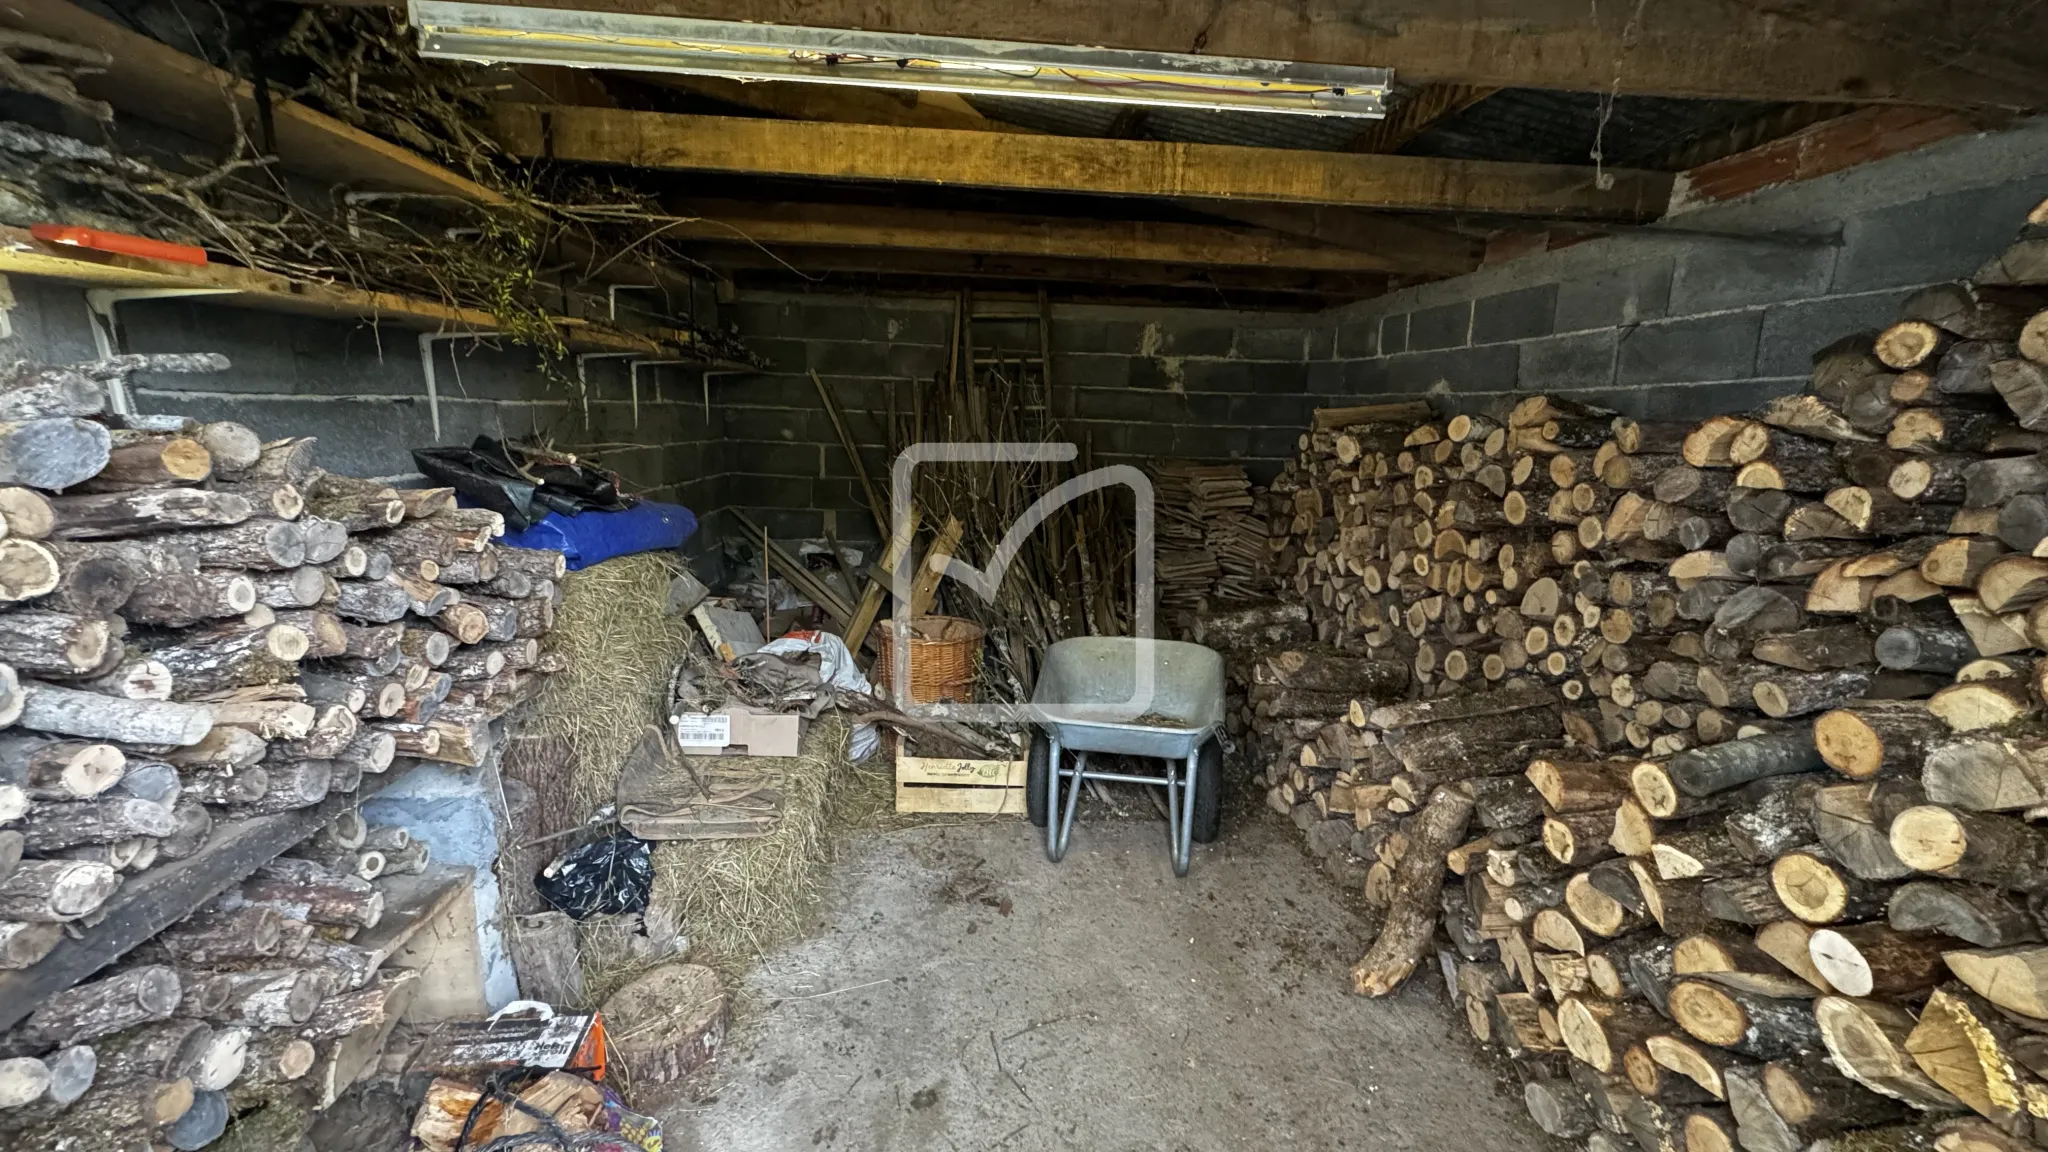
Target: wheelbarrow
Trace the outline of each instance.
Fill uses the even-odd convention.
[[[1027,762],[1027,811],[1032,824],[1045,829],[1048,858],[1057,863],[1067,852],[1083,783],[1090,780],[1159,786],[1166,789],[1170,851],[1176,876],[1187,874],[1193,842],[1213,842],[1220,829],[1222,750],[1216,735],[1223,723],[1225,683],[1223,658],[1211,649],[1193,643],[1120,637],[1085,637],[1059,641],[1048,650],[1033,693],[1034,732]],[[1164,762],[1163,776],[1091,770],[1090,753],[1156,758]]]

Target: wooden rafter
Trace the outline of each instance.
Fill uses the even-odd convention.
[[[675,115],[603,109],[501,106],[496,119],[498,137],[515,155],[652,168],[1037,191],[1508,214],[1634,222],[1662,214],[1671,178],[1661,174],[1609,168],[1610,186],[1598,187],[1591,168],[1386,156],[1368,156],[1214,145],[1016,135],[880,126]]]
[[[1470,270],[1478,263],[1469,246],[1453,236],[1439,236],[1431,251],[1414,245],[1393,251],[1336,247],[1261,228],[1134,220],[1109,220],[852,205],[697,202],[685,207],[703,220],[669,229],[672,239],[717,242],[747,240],[771,246],[897,249],[1096,261],[1147,261],[1165,264],[1444,276]]]
[[[1363,14],[1354,0],[1035,0],[1029,3],[964,3],[948,0],[522,0],[529,6],[736,20],[1040,43],[1071,44],[1390,67],[1403,82],[1633,93],[1732,99],[1919,103],[1946,106],[2037,106],[2048,101],[2048,76],[2016,66],[1980,44],[1960,52],[1931,54],[1913,37],[1861,37],[1818,15],[1786,16],[1784,0],[1663,0],[1653,5],[1587,5],[1581,0],[1378,0]],[[1842,0],[1802,0],[1808,7],[1844,9]]]
[[[1412,90],[1383,119],[1373,122],[1351,145],[1351,150],[1366,153],[1393,153],[1413,140],[1438,122],[1466,110],[1494,93],[1496,88],[1448,84],[1428,84]]]

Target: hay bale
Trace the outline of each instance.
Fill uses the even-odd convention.
[[[524,734],[558,740],[570,756],[568,770],[579,818],[611,802],[620,766],[649,724],[666,725],[666,695],[670,676],[692,641],[688,619],[664,613],[669,584],[683,566],[669,553],[644,553],[607,561],[567,575],[562,582],[563,599],[544,647],[563,656],[568,667],[549,677]]]

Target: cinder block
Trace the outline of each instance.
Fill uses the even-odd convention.
[[[1344,390],[1346,377],[1351,363],[1361,363],[1366,361],[1322,360],[1308,363],[1305,385],[1308,392],[1322,394]]]
[[[886,346],[886,374],[897,377],[923,379],[933,378],[944,366],[946,358],[946,349],[940,346],[902,343],[894,343]]]
[[[1847,219],[1833,287],[1838,293],[1964,278],[2011,242],[2030,209],[2042,199],[2041,180],[2031,179],[2004,185],[1945,194]]]
[[[266,439],[312,434],[320,436],[319,463],[336,472],[368,476],[390,475],[414,470],[410,449],[433,443],[428,409],[423,399],[318,400],[255,396],[243,397],[192,396],[138,388],[138,407],[145,411],[173,410],[200,420],[235,420],[248,425]],[[467,437],[451,437],[449,443],[466,442]]]
[[[769,370],[779,372],[801,372],[808,367],[808,344],[800,339],[758,336],[750,336],[743,338],[747,349],[761,359]]]
[[[1169,371],[1161,359],[1147,358],[1128,358],[1129,387],[1154,391],[1171,391],[1180,387],[1185,377]]]
[[[1237,331],[1230,327],[1198,325],[1179,325],[1169,322],[1162,325],[1163,344],[1160,350],[1165,355],[1188,357],[1226,357],[1232,355]]]
[[[810,507],[813,480],[806,476],[778,476],[747,472],[737,472],[728,477],[734,482],[728,491],[733,503],[747,509],[785,509]]]
[[[876,376],[891,374],[890,347],[884,343],[856,341],[817,340],[808,345],[807,363],[809,368],[825,375]]]
[[[1126,389],[1080,389],[1074,393],[1079,418],[1091,420],[1171,421],[1185,419],[1190,409],[1188,398],[1175,393]],[[1227,397],[1218,398],[1227,405]]]
[[[1517,377],[1519,347],[1513,344],[1496,344],[1482,346],[1408,355],[1391,359],[1388,363],[1387,392],[1399,394],[1412,394],[1430,391],[1441,382],[1452,392],[1512,390]]]
[[[1310,329],[1303,327],[1282,327],[1270,328],[1242,327],[1237,330],[1234,346],[1235,354],[1244,359],[1301,361],[1313,358],[1314,335]]]
[[[1382,393],[1388,390],[1390,366],[1394,358],[1349,360],[1343,362],[1343,377],[1338,391],[1346,400]]]
[[[1494,343],[1545,336],[1552,332],[1558,291],[1557,284],[1545,284],[1529,288],[1485,297],[1474,302],[1471,332],[1471,341],[1476,344]]]
[[[1560,283],[1553,332],[1564,333],[1589,329],[1621,326],[1664,317],[1667,313],[1673,273],[1673,261],[1667,258],[1627,265]]]
[[[1387,316],[1382,319],[1378,344],[1378,354],[1384,356],[1397,354],[1408,350],[1409,320],[1408,314],[1403,314]]]
[[[1544,392],[1610,386],[1614,379],[1618,329],[1602,329],[1527,341],[1521,344],[1517,388],[1529,392]]]
[[[729,406],[724,410],[721,428],[726,438],[737,440],[754,440],[766,442],[820,442],[833,434],[821,412],[816,417],[817,427],[812,426],[809,413],[791,409],[776,409]]]
[[[1755,373],[1769,377],[1802,375],[1810,369],[1814,352],[1855,332],[1880,330],[1897,320],[1899,306],[1914,289],[1904,288],[1846,296],[1840,296],[1773,306],[1766,309]]]
[[[17,355],[47,363],[66,363],[95,358],[96,352],[82,289],[77,286],[22,277],[11,280],[17,304],[11,318]]]
[[[1052,371],[1056,387],[1100,387],[1119,388],[1131,385],[1130,357],[1122,355],[1073,353],[1054,353]]]
[[[1677,260],[1670,296],[1670,312],[1678,316],[1808,298],[1825,294],[1832,278],[1836,251],[1831,245],[1788,243],[1748,243],[1704,237],[1696,240]]]
[[[786,336],[801,338],[807,334],[803,331],[801,306],[793,302],[753,300],[742,298],[730,306],[733,321],[741,333],[749,337],[765,337]]]
[[[1620,342],[1616,382],[1623,385],[1697,382],[1743,379],[1753,375],[1763,312],[1757,309],[1640,325],[1625,331]]]
[[[1468,343],[1471,329],[1472,305],[1469,300],[1416,311],[1409,318],[1407,349],[1412,352],[1431,351],[1462,347]]]
[[[800,307],[800,326],[795,333],[805,339],[815,341],[862,341],[870,338],[870,321],[875,311],[865,305],[813,303],[807,302]]]
[[[1305,395],[1246,395],[1230,397],[1225,421],[1245,429],[1277,427],[1297,432],[1307,424],[1313,410],[1319,403],[1318,399]]]
[[[1380,318],[1370,318],[1340,325],[1335,330],[1335,343],[1333,355],[1349,359],[1370,357],[1378,354],[1382,323]]]

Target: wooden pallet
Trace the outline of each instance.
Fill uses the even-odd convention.
[[[899,735],[896,750],[896,811],[903,813],[974,814],[985,815],[1023,815],[1026,811],[1026,762],[1022,759],[1007,761],[984,759],[918,756],[909,750]]]

